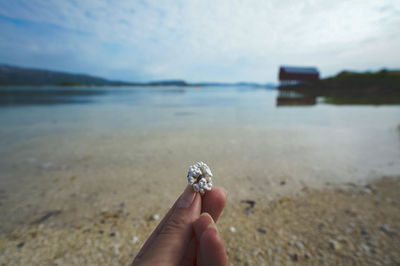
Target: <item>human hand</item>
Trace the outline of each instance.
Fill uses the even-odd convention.
[[[225,248],[222,240],[218,232],[215,224],[225,205],[226,201],[226,193],[224,189],[220,188],[214,188],[203,196],[195,193],[191,187],[187,186],[184,192],[177,200],[145,243],[134,260],[131,266],[146,265],[209,265],[214,266],[227,265],[227,258]]]

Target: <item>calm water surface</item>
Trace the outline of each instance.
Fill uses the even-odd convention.
[[[346,184],[350,182],[362,182],[385,175],[398,176],[400,172],[400,106],[339,106],[323,104],[321,99],[315,100],[283,99],[276,90],[245,87],[148,87],[142,88],[116,87],[74,88],[56,87],[38,88],[0,88],[0,212],[0,233],[14,228],[15,224],[27,222],[49,210],[63,210],[74,215],[85,215],[131,199],[133,205],[137,198],[146,198],[136,208],[137,216],[155,207],[166,209],[185,184],[187,166],[202,159],[210,165],[215,176],[214,183],[228,189],[231,204],[247,198],[261,200],[291,191],[299,191],[303,186],[319,187],[328,184]],[[287,181],[285,186],[280,185],[282,180]]]
[[[219,182],[228,187],[232,180],[250,178],[248,189],[255,183],[270,183],[283,178],[312,184],[357,181],[387,175],[400,175],[400,146],[399,142],[400,106],[395,105],[385,106],[335,106],[321,103],[321,99],[298,106],[290,105],[295,103],[278,101],[278,91],[262,88],[240,87],[91,87],[84,88],[48,87],[38,88],[20,87],[0,89],[0,150],[1,186],[10,191],[23,191],[22,187],[41,180],[48,181],[45,177],[76,175],[95,176],[101,180],[123,180],[124,175],[134,179],[145,176],[146,180],[163,179],[166,171],[172,175],[184,175],[188,164],[198,160],[207,161],[221,178]]]

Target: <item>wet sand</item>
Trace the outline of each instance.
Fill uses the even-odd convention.
[[[211,167],[215,176],[215,184],[226,188],[231,194],[231,200],[238,201],[251,197],[255,200],[269,200],[298,192],[305,186],[312,188],[324,188],[326,183],[341,184],[348,182],[363,183],[383,175],[393,175],[399,172],[399,151],[397,147],[386,148],[375,148],[378,144],[387,147],[391,138],[380,138],[383,133],[366,137],[352,136],[330,130],[320,130],[285,129],[273,130],[228,128],[223,130],[172,130],[160,132],[149,131],[123,132],[112,129],[90,133],[74,132],[45,134],[17,141],[2,151],[0,186],[4,192],[1,201],[0,234],[6,234],[16,226],[36,219],[50,210],[61,210],[72,215],[65,215],[66,221],[72,221],[105,209],[113,209],[118,204],[131,200],[135,200],[130,212],[142,215],[150,209],[167,209],[185,185],[187,168],[196,161],[203,160]],[[391,129],[384,133],[397,138],[397,130]],[[287,182],[288,186],[279,186],[282,180]],[[390,156],[375,156],[387,152]],[[375,154],[368,152],[374,149]]]
[[[359,167],[347,167],[346,158],[337,158],[334,146],[336,141],[348,141],[339,137],[330,139],[332,153],[326,153],[310,143],[329,142],[312,137],[301,130],[259,130],[245,129],[245,132],[225,129],[223,133],[215,131],[174,131],[112,134],[101,132],[86,137],[72,132],[64,142],[57,133],[15,143],[7,159],[3,159],[3,182],[1,194],[1,218],[0,263],[14,265],[61,265],[66,263],[73,265],[125,265],[131,261],[158,222],[151,219],[155,213],[162,217],[185,186],[187,166],[196,158],[206,158],[215,175],[214,183],[228,190],[228,204],[218,224],[227,247],[231,265],[287,264],[292,263],[330,264],[339,263],[345,265],[351,263],[374,264],[399,262],[398,242],[399,222],[399,179],[382,179]],[[387,171],[396,171],[396,165],[388,164]],[[256,202],[253,209],[249,210],[247,200]],[[319,155],[318,165],[314,165],[312,159]],[[386,224],[388,233],[379,229]],[[202,150],[203,144],[213,149]],[[364,185],[374,182],[371,188]],[[265,133],[271,137],[262,138]],[[191,151],[197,151],[194,157]]]

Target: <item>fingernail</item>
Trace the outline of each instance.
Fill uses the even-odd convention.
[[[199,215],[201,216],[205,216],[209,217],[212,222],[213,220],[210,214],[206,212],[204,212]]]
[[[185,189],[183,193],[180,197],[177,206],[180,208],[186,208],[190,207],[194,199],[195,195],[195,193],[191,186],[188,185]]]
[[[217,228],[216,223],[211,223],[206,227],[209,228],[216,229],[214,230],[218,232]]]

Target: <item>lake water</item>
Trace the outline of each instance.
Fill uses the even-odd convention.
[[[216,177],[214,183],[227,187],[235,200],[252,195],[261,197],[267,193],[281,193],[274,188],[284,179],[293,190],[307,185],[316,187],[330,183],[360,182],[385,175],[400,175],[400,106],[343,105],[339,106],[324,104],[322,99],[314,99],[306,102],[278,100],[279,92],[273,89],[245,87],[96,87],[81,88],[50,87],[38,88],[20,87],[0,89],[0,183],[1,189],[0,206],[6,219],[12,222],[18,211],[26,216],[40,208],[31,211],[28,206],[53,205],[57,209],[68,203],[67,197],[79,195],[90,201],[105,205],[111,197],[123,197],[134,191],[138,194],[156,190],[158,196],[170,197],[170,191],[178,192],[177,185],[184,186],[187,167],[195,161],[203,160],[210,165]],[[70,183],[57,183],[76,178],[81,180],[78,187],[63,194],[62,189]],[[58,193],[49,193],[57,188]],[[149,199],[157,196],[147,195]],[[84,208],[82,201],[79,208]]]

